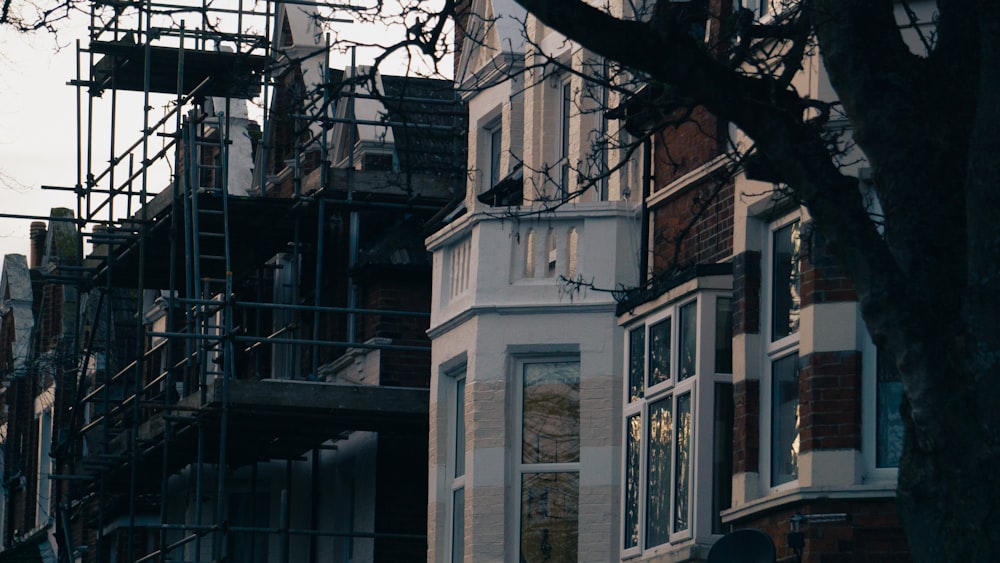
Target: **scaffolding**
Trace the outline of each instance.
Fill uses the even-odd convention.
[[[389,77],[364,77],[354,63],[344,72],[330,70],[330,35],[293,54],[273,42],[288,33],[288,21],[316,8],[303,0],[223,7],[201,0],[92,1],[89,44],[77,46],[77,185],[68,189],[76,194],[77,264],[66,262],[49,275],[49,282],[76,285],[80,295],[76,369],[59,382],[68,411],[54,444],[58,541],[63,561],[335,561],[363,539],[387,553],[407,548],[424,557],[425,531],[376,522],[372,529],[359,530],[321,515],[322,463],[357,431],[375,432],[389,444],[417,437],[426,445],[430,344],[422,334],[429,320],[429,306],[361,294],[372,273],[422,271],[426,257],[411,247],[425,223],[459,198],[464,184],[464,114],[449,86]],[[366,153],[358,136],[366,126],[394,134],[392,149]],[[140,105],[142,124],[138,140],[121,142],[128,106]],[[282,463],[284,486],[259,493],[259,471],[273,471]],[[355,106],[374,101],[391,111],[377,120],[360,115]],[[258,128],[241,109],[251,98],[260,101],[263,113]],[[321,80],[303,81],[305,64],[321,69]],[[385,365],[403,366],[404,376],[386,376]],[[302,512],[299,490],[309,491],[309,510]],[[426,457],[407,471],[426,471]],[[364,367],[374,353],[381,368]],[[178,490],[187,491],[187,505],[178,501]],[[392,279],[376,284],[385,293]]]

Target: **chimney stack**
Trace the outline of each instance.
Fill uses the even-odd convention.
[[[45,247],[47,235],[47,231],[45,222],[31,222],[30,229],[30,249],[29,268],[37,268],[41,266],[41,262],[45,253]]]

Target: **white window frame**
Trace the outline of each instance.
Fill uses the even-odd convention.
[[[571,193],[570,186],[571,171],[570,166],[572,150],[571,141],[571,130],[573,117],[572,113],[573,107],[573,97],[572,82],[568,76],[560,81],[558,87],[558,116],[559,121],[557,125],[559,147],[557,147],[558,183],[558,199],[564,201],[568,199]]]
[[[732,373],[719,373],[715,367],[717,306],[719,297],[731,298],[732,294],[727,291],[705,289],[690,293],[668,304],[661,309],[625,326],[624,382],[622,395],[623,449],[621,464],[622,484],[620,498],[621,507],[619,544],[622,559],[671,551],[677,545],[712,533],[713,516],[711,512],[714,476],[711,458],[714,441],[714,391],[718,383],[732,384]],[[649,420],[650,405],[670,397],[672,425],[670,464],[670,491],[667,542],[647,547]],[[675,531],[677,500],[677,397],[690,395],[691,417],[690,442],[688,456],[688,524],[685,530]],[[626,546],[626,529],[628,456],[626,450],[629,440],[628,418],[640,416],[638,488],[638,538],[635,546]],[[663,381],[648,387],[650,374],[651,328],[668,319],[671,323],[669,377]],[[695,373],[678,382],[681,338],[680,321],[682,308],[695,304]],[[629,364],[631,355],[630,344],[633,330],[643,330],[643,397],[630,402]]]
[[[503,110],[502,106],[497,106],[484,114],[475,124],[476,138],[469,150],[473,152],[475,175],[473,179],[473,188],[477,195],[486,192],[494,187],[490,180],[495,173],[498,182],[504,178],[503,165],[504,140],[506,136],[503,125]],[[498,162],[493,162],[495,133],[499,133],[499,155]]]
[[[772,404],[773,390],[773,363],[794,354],[798,355],[801,325],[795,332],[773,341],[773,294],[775,282],[773,278],[775,232],[795,222],[799,222],[801,239],[801,226],[805,220],[800,211],[796,210],[769,223],[764,231],[761,273],[761,335],[764,342],[763,366],[761,372],[760,399],[761,408],[759,461],[760,471],[761,490],[770,493],[777,493],[798,487],[798,478],[776,485],[772,485],[772,422],[774,413]]]
[[[524,394],[523,379],[525,366],[530,364],[551,363],[576,363],[582,386],[582,365],[579,355],[571,354],[553,354],[551,355],[528,355],[516,357],[513,364],[516,393],[513,409],[514,440],[512,449],[513,473],[512,493],[514,502],[512,513],[514,525],[513,531],[515,538],[514,546],[515,559],[520,556],[521,541],[522,483],[524,474],[551,473],[576,473],[579,479],[581,462],[551,463],[523,463],[523,412]],[[577,510],[578,542],[585,532],[579,528],[580,505],[578,488]],[[583,452],[581,443],[581,457]]]
[[[465,422],[464,417],[469,408],[469,395],[467,385],[467,366],[463,365],[450,370],[445,376],[448,389],[446,394],[447,424],[447,436],[446,479],[448,495],[445,504],[447,509],[445,521],[446,533],[445,556],[443,560],[447,562],[455,561],[454,549],[456,528],[455,523],[455,494],[460,490],[467,494],[467,476],[469,468],[468,428]],[[463,430],[464,435],[462,452],[463,462],[463,473],[457,476],[459,433]],[[463,412],[459,412],[458,405],[459,390],[463,391]],[[462,545],[465,546],[464,531],[466,524],[464,514],[465,503],[463,501],[462,530],[463,538]],[[458,424],[458,416],[463,417],[463,425]],[[464,553],[457,559],[462,560]]]
[[[502,121],[498,118],[488,124],[485,130],[488,141],[488,154],[487,158],[488,182],[487,190],[491,189],[503,179],[502,168],[503,146],[503,140],[504,136],[503,132]]]
[[[864,462],[866,482],[884,482],[890,486],[895,486],[898,476],[898,467],[878,466],[877,460],[878,454],[878,406],[877,402],[878,380],[877,360],[879,352],[877,348],[870,338],[866,336],[862,351],[862,457]]]
[[[879,351],[865,329],[862,350],[862,453],[865,472],[864,480],[868,482],[882,482],[894,487],[898,479],[898,467],[880,467],[877,462],[878,450],[878,439],[877,435],[879,415],[878,410],[878,372],[877,363]],[[877,195],[870,168],[865,167],[858,170],[859,185],[869,213],[875,216],[882,216],[882,207]],[[879,234],[884,235],[884,225],[878,224]]]

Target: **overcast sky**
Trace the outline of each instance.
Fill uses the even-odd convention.
[[[52,207],[68,207],[76,212],[76,199],[72,192],[42,190],[41,185],[73,187],[77,182],[76,88],[66,84],[76,77],[76,40],[86,37],[86,19],[82,22],[64,22],[57,37],[47,33],[25,35],[0,27],[0,213],[47,216]],[[138,139],[142,128],[141,95],[123,93],[117,104],[119,111],[119,144],[130,144]],[[0,218],[0,256],[10,253],[28,254],[30,220]],[[105,166],[96,161],[108,159],[108,142],[101,132],[109,129],[106,116],[95,118],[95,169],[99,172]],[[354,24],[338,24],[340,34],[359,34],[370,41],[386,33]],[[330,66],[342,68],[350,63],[348,57],[335,55]],[[389,72],[402,73],[405,65],[398,61]],[[110,106],[105,98],[94,105],[97,111]],[[358,54],[358,64],[367,63],[365,54]],[[441,66],[450,69],[450,61]],[[82,101],[86,109],[86,94]]]
[[[65,84],[75,77],[76,51],[74,41],[80,27],[68,27],[56,38],[50,34],[26,35],[17,33],[5,28],[0,30],[0,212],[11,214],[47,215],[50,208],[61,206],[75,208],[75,198],[71,192],[42,191],[40,185],[73,186],[76,182],[76,89]],[[27,254],[29,221],[0,219],[0,254],[15,253]]]

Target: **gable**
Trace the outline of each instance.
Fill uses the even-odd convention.
[[[469,16],[467,33],[463,41],[460,59],[456,74],[456,82],[461,84],[487,67],[501,54],[521,54],[524,46],[523,29],[526,13],[523,8],[512,0],[474,0],[471,11],[473,15]]]

